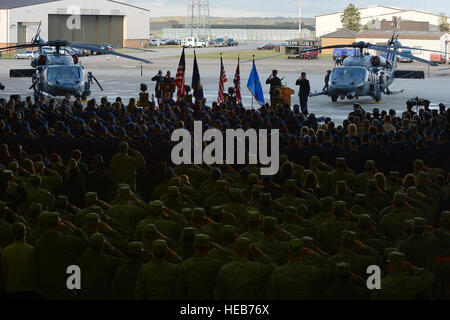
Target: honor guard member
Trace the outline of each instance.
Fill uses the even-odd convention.
[[[273,70],[272,73],[272,75],[267,78],[266,83],[266,84],[270,84],[270,88],[269,92],[270,96],[271,104],[272,107],[275,107],[275,91],[276,89],[281,87],[281,80],[278,76],[277,78],[278,71],[277,70]]]
[[[151,80],[156,82],[155,89],[155,96],[157,99],[158,105],[160,108],[162,100],[162,95],[161,84],[164,78],[161,70],[159,70],[157,75],[154,76]]]
[[[308,99],[310,92],[310,85],[309,80],[306,79],[306,73],[302,71],[300,79],[299,77],[296,82],[296,86],[297,84],[299,86],[299,90],[298,94],[300,103],[300,106],[302,110],[307,110],[308,100]]]

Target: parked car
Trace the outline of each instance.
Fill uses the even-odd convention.
[[[359,49],[357,48],[348,48],[350,49],[342,48],[337,48],[333,50],[333,60],[337,60],[335,59],[340,58],[356,55],[359,54]]]
[[[233,38],[229,38],[228,40],[227,38],[226,45],[227,46],[237,46],[238,44],[238,42],[234,41],[234,39]]]
[[[272,50],[276,47],[275,46],[274,44],[264,44],[259,46],[258,45],[257,50]]]
[[[39,53],[38,51],[26,50],[15,54],[13,58],[16,59],[33,59],[35,55],[37,55]]]
[[[305,52],[301,53],[301,58],[311,60],[309,59],[313,59],[318,58],[319,52],[317,51],[307,51],[309,52]],[[313,46],[305,46],[301,48],[301,50],[312,49],[316,48]]]
[[[194,48],[206,47],[206,42],[203,40],[199,39],[196,37],[190,37],[186,38],[183,38],[182,40],[182,44],[181,44],[183,47]]]
[[[225,39],[223,37],[220,37],[216,38],[214,46],[217,47],[224,47],[225,45]]]
[[[446,61],[445,57],[441,54],[436,53],[432,53],[431,55],[430,53],[430,61],[435,62],[439,64],[445,63]]]
[[[413,61],[414,60],[409,57],[405,57],[401,55],[398,55],[397,57],[397,61],[403,63],[412,63]],[[401,53],[406,53],[404,54],[412,55],[412,51],[410,50],[402,50]]]

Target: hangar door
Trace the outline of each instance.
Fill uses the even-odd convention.
[[[80,15],[80,28],[69,29],[66,23],[71,15],[49,14],[49,24],[48,28],[49,34],[49,40],[64,40],[77,43],[111,44],[115,48],[119,48],[123,47],[124,31],[124,16],[112,15],[108,16],[104,15]],[[76,25],[75,23],[71,25]]]

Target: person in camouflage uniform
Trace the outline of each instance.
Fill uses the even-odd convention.
[[[399,172],[397,171],[390,171],[389,174],[387,184],[387,190],[389,194],[393,195],[393,194],[401,189],[401,181],[399,178]]]
[[[435,230],[436,242],[437,242],[436,257],[436,262],[434,266],[433,272],[436,277],[436,295],[438,299],[450,299],[450,230],[450,211],[446,211],[442,213],[440,221],[440,227]]]
[[[357,276],[351,272],[351,268],[350,263],[344,261],[336,263],[335,268],[335,275],[336,279],[335,284],[325,290],[322,296],[323,300],[370,300],[370,293],[367,288],[360,285],[360,281],[357,280]]]
[[[176,286],[179,274],[179,266],[175,264],[169,263],[166,259],[167,251],[168,247],[166,241],[162,240],[154,240],[152,250],[154,257],[152,261],[142,266],[139,273],[135,288],[135,298],[139,300],[172,300],[176,298]]]
[[[76,215],[74,219],[74,224],[79,227],[82,227],[86,223],[84,219],[88,213],[94,212],[100,214],[100,215],[104,215],[104,211],[101,207],[96,204],[98,204],[98,200],[97,193],[93,192],[89,192],[85,194],[85,203],[86,207],[77,211]]]
[[[346,165],[345,158],[340,157],[336,159],[336,169],[328,173],[327,178],[327,182],[325,186],[328,194],[332,194],[335,190],[337,181],[346,181],[347,186],[352,187],[355,176],[352,170],[349,169]]]
[[[177,284],[177,299],[200,300],[208,300],[213,298],[214,292],[214,288],[217,275],[222,264],[220,260],[212,259],[208,254],[210,243],[209,236],[202,234],[198,234],[195,236],[194,249],[195,253],[192,257],[184,261],[180,266],[180,273]]]
[[[322,269],[312,266],[302,264],[301,261],[304,249],[302,240],[298,239],[292,239],[289,244],[289,257],[287,263],[274,269],[270,280],[270,284],[268,289],[267,298],[271,300],[302,300],[319,299],[324,288],[326,277]]]
[[[122,253],[105,240],[104,234],[99,233],[95,233],[90,236],[90,248],[86,249],[81,255],[79,259],[78,264],[81,270],[81,289],[79,293],[80,298],[84,300],[110,300],[112,297],[112,283],[117,269],[124,261],[124,257]]]
[[[128,184],[133,192],[136,192],[136,170],[142,168],[145,164],[145,159],[140,152],[129,148],[128,143],[122,141],[119,144],[119,152],[114,155],[111,160],[110,167],[111,174],[116,187],[121,183]]]
[[[315,239],[316,245],[327,253],[333,255],[338,253],[340,246],[339,244],[344,230],[348,230],[355,231],[357,227],[355,222],[351,221],[349,217],[345,208],[346,206],[345,202],[341,201],[334,202],[334,208],[333,217],[319,226]]]
[[[349,209],[353,206],[355,197],[355,193],[352,190],[348,189],[346,181],[342,180],[343,181],[337,181],[336,184],[336,188],[335,192],[332,196],[332,197],[334,201],[342,201],[346,203],[347,207],[347,209]]]
[[[241,231],[238,227],[238,233],[242,232],[241,233],[241,236],[247,238],[251,243],[255,242],[259,240],[263,237],[263,233],[260,229],[261,217],[258,211],[249,211],[247,215],[246,221],[246,225],[247,227],[246,231]]]
[[[260,300],[266,297],[267,284],[274,265],[256,261],[249,260],[250,250],[256,251],[250,245],[250,240],[243,237],[239,237],[234,244],[234,251],[236,256],[236,260],[229,262],[221,267],[217,276],[214,292],[214,298],[217,300]]]
[[[377,231],[374,225],[370,216],[366,214],[359,215],[358,226],[357,232],[355,238],[359,241],[368,246],[376,250],[381,256],[384,254],[384,250],[389,247],[392,247],[392,244],[388,241],[381,235]]]
[[[364,172],[356,176],[354,181],[353,190],[358,193],[365,194],[368,190],[368,185],[367,187],[368,180],[373,179],[374,175],[377,171],[377,169],[375,166],[375,162],[372,160],[366,160],[364,167]]]
[[[226,192],[227,188],[227,182],[223,180],[217,180],[214,185],[214,189],[215,191],[207,197],[204,203],[205,212],[209,214],[211,207],[216,206],[223,205],[229,202],[230,198]]]
[[[161,196],[161,200],[167,208],[168,208],[177,212],[181,212],[184,208],[193,208],[194,206],[193,204],[188,202],[181,199],[182,194],[180,192],[179,187],[175,186],[170,186],[167,191],[167,195],[165,195]]]
[[[275,233],[277,226],[277,221],[275,217],[265,216],[263,220],[262,229],[264,236],[263,238],[253,243],[253,246],[259,249],[263,252],[278,265],[282,265],[287,262],[288,248],[288,243],[279,241],[275,238]]]

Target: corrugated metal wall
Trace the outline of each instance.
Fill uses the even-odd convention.
[[[49,14],[49,25],[48,29],[49,33],[49,40],[65,40],[73,42],[82,43],[110,44],[117,48],[123,47],[124,31],[124,16],[85,15],[81,15],[80,29],[71,29],[67,28],[67,20],[71,15],[61,15]]]

